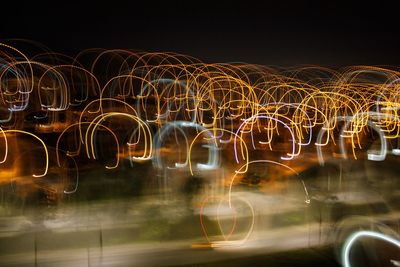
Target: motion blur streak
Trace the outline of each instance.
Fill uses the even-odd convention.
[[[245,63],[207,63],[190,56],[168,52],[134,52],[130,50],[91,49],[82,51],[73,57],[54,52],[35,43],[15,40],[0,46],[0,266],[166,266],[216,263],[249,265],[246,259],[259,256],[300,254],[303,261],[309,251],[322,255],[316,265],[333,266],[342,263],[347,266],[387,261],[397,265],[398,241],[400,226],[400,163],[400,71],[398,67],[353,66],[333,69],[316,66],[277,68]],[[396,245],[369,243],[368,238],[383,239]],[[367,261],[361,255],[376,257]]]

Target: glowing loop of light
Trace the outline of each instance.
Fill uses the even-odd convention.
[[[351,267],[350,260],[350,252],[353,245],[357,240],[362,238],[369,237],[379,239],[394,245],[399,248],[399,252],[400,250],[400,240],[394,238],[381,233],[376,232],[372,231],[358,231],[349,236],[346,241],[343,247],[342,252],[342,262],[344,265],[344,267]],[[392,260],[391,259],[392,263],[397,262],[398,264],[398,261]]]

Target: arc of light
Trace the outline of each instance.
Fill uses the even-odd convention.
[[[67,131],[73,127],[83,124],[91,124],[91,122],[82,122],[80,123],[75,123],[71,125],[70,125],[62,131],[57,140],[56,145],[56,156],[57,164],[60,168],[61,166],[59,152],[60,151],[59,146],[62,137]],[[72,158],[80,153],[81,147],[81,143],[82,142],[78,141],[78,148],[76,152],[72,153],[70,151],[66,151],[66,155],[71,158]],[[119,143],[117,138],[116,136],[111,129],[101,124],[97,125],[103,128],[110,132],[114,138],[116,142],[118,147],[119,147]],[[87,144],[87,140],[83,143],[86,144],[86,152],[88,157],[90,158],[89,146]],[[93,156],[95,160],[94,144],[92,142],[91,150]],[[110,169],[114,167],[112,167],[106,166],[106,168]],[[76,166],[76,162],[73,158],[75,164]],[[117,163],[118,161],[119,162],[118,158],[117,159]],[[77,180],[78,182],[78,177]],[[118,163],[117,164],[118,167]]]
[[[205,129],[200,132],[197,135],[193,140],[191,144],[190,144],[188,156],[189,164],[189,168],[191,175],[193,175],[193,171],[191,161],[191,154],[192,148],[195,142],[202,134],[206,132],[209,133],[210,131],[209,129]],[[248,157],[248,152],[246,144],[245,144],[243,139],[239,136],[240,141],[244,143],[244,149],[240,152],[242,152],[242,156],[245,161],[248,162],[249,156]],[[223,131],[234,135],[237,136],[237,134],[228,130],[224,129],[218,129],[219,131]],[[211,138],[215,143],[215,137],[211,135],[210,139]],[[235,156],[237,157],[236,153],[238,152],[236,150],[235,152]],[[209,157],[209,163],[211,163],[211,159]],[[244,171],[245,172],[247,171],[247,167]],[[217,159],[214,159],[214,161],[215,163]]]
[[[211,139],[214,139],[212,134],[211,134],[209,129],[206,129],[201,125],[191,122],[185,122],[184,121],[180,122],[181,125],[187,127],[192,127],[196,129],[201,129],[201,130],[192,141],[189,147],[188,156],[188,160],[190,172],[193,176],[192,166],[190,158],[191,151],[194,143],[200,135],[204,133],[208,134]],[[209,155],[207,164],[204,164],[198,163],[197,166],[200,169],[215,169],[218,165],[218,159],[217,146],[214,140],[214,147],[210,146],[208,147]]]
[[[267,160],[255,160],[246,163],[240,167],[240,168],[233,176],[229,185],[229,189],[228,193],[229,199],[229,204],[231,208],[231,201],[232,189],[234,181],[239,173],[245,173],[240,170],[244,168],[245,168],[247,172],[248,166],[249,165],[255,163],[270,163],[281,166],[286,168],[298,176],[298,172],[297,172],[293,169],[290,167],[286,165],[275,161]],[[305,203],[308,204],[310,203],[310,199],[307,188],[303,180],[301,178],[300,180],[301,182],[304,190],[305,196]]]
[[[30,88],[27,92],[21,91],[19,88],[15,93],[7,92],[3,92],[4,95],[15,95],[20,92],[21,96],[18,98],[19,102],[23,102],[23,106],[14,104],[11,108],[10,106],[8,109],[11,113],[17,111],[22,111],[26,109],[28,105],[29,101],[29,96],[30,94],[33,90],[33,73],[32,76],[32,83],[31,90]],[[25,77],[25,76],[19,73],[14,69],[12,68],[19,64],[28,64],[32,70],[31,62],[29,61],[16,61],[18,62],[13,62],[8,64],[6,68],[1,72],[0,76],[0,80],[1,80],[4,74],[8,72],[12,73],[14,75],[18,82],[18,87],[24,85],[20,85],[21,83],[26,82],[25,80],[20,78],[20,76]],[[11,101],[4,100],[3,94],[2,96],[1,94],[2,101],[8,104],[16,102],[15,101],[11,102]],[[5,121],[3,122],[7,122],[11,119],[12,115],[10,114],[9,118]],[[1,42],[0,45],[1,47]]]
[[[163,84],[174,84],[172,85],[178,84],[187,89],[186,95],[192,94],[193,102],[194,100],[194,105],[197,106],[196,98],[194,93],[192,89],[187,86],[187,84],[179,80],[170,79],[166,78],[158,78],[160,79],[155,79],[150,81],[146,83],[144,87],[142,88],[141,93],[146,91],[151,85],[153,89],[156,93],[158,97],[159,102],[161,97],[165,90],[164,89],[160,95],[153,84],[153,82],[157,84],[161,82]],[[158,108],[158,113],[157,117],[159,118],[166,117],[168,112],[167,110],[164,114],[160,114],[161,111],[159,105]],[[197,114],[196,109],[192,109],[193,113],[191,122],[195,123]],[[139,101],[136,102],[137,110],[141,110],[139,108]],[[174,98],[176,92],[174,90]],[[172,105],[170,102],[169,105]]]
[[[307,143],[303,143],[300,141],[299,140],[298,145],[308,145],[311,143],[312,137],[312,125],[311,120],[307,112],[300,108],[298,103],[294,104],[293,103],[277,102],[272,102],[274,103],[269,103],[264,106],[275,105],[286,105],[296,109],[296,111],[298,110],[304,114],[307,118],[308,122],[309,122],[308,126],[309,130],[310,128],[309,139]],[[281,108],[279,107],[276,109],[278,110]]]
[[[220,204],[223,200],[223,197],[218,197],[206,196],[208,197],[204,198],[201,204],[199,213],[199,217],[201,229],[208,243],[211,244],[212,242],[206,230],[206,228],[203,221],[203,211],[207,202],[208,202],[210,198],[215,198],[220,199],[218,207],[217,212],[219,212],[219,208]],[[236,225],[236,212],[234,215],[234,221],[233,226],[230,233],[229,232],[228,239],[230,236],[233,232]],[[224,237],[225,240],[228,240],[226,239],[221,227],[221,226],[219,222],[219,218],[217,215],[218,226],[221,233]]]
[[[103,114],[102,114],[95,118],[90,124],[87,130],[85,137],[86,143],[88,139],[88,133],[93,124],[93,129],[91,133],[91,143],[93,146],[93,137],[97,127],[106,119],[109,117],[118,116],[126,117],[131,119],[137,123],[138,123],[138,127],[142,129],[144,133],[146,133],[146,129],[149,136],[148,138],[146,134],[144,134],[144,152],[143,156],[139,157],[133,156],[130,158],[133,160],[147,160],[151,158],[153,152],[152,151],[151,132],[147,124],[146,124],[139,118],[133,115],[125,113],[115,112],[111,112]],[[114,168],[118,166],[110,167],[105,167],[110,168]],[[148,156],[145,155],[148,150]],[[92,155],[93,153],[93,148],[92,150]],[[149,141],[149,145],[147,144]],[[87,150],[88,152],[88,147]]]
[[[90,122],[77,122],[79,123],[75,123],[71,125],[70,125],[63,130],[60,134],[57,140],[56,145],[56,158],[58,166],[61,166],[59,158],[59,152],[58,154],[59,148],[59,144],[62,137],[69,129],[76,126],[80,126],[82,124],[90,124]],[[82,142],[78,141],[78,147],[77,152],[73,153],[76,155],[78,155],[81,149],[81,143]],[[66,151],[67,156],[72,157],[70,151]]]
[[[387,142],[384,134],[380,127],[379,127],[371,121],[367,119],[367,125],[373,129],[377,132],[380,138],[381,146],[380,153],[376,154],[368,152],[368,159],[372,161],[384,161],[387,153]],[[341,152],[347,160],[347,155],[345,146],[344,142],[344,138],[343,131],[347,125],[347,123],[342,129],[342,133],[340,136],[340,146]],[[345,119],[348,123],[352,121],[355,116],[347,116]],[[355,153],[353,147],[353,153],[356,159]],[[353,143],[353,133],[351,136]]]
[[[342,263],[344,263],[344,267],[351,267],[350,260],[349,258],[351,249],[356,240],[357,240],[364,237],[370,237],[382,240],[394,245],[400,249],[400,240],[398,240],[392,237],[385,235],[384,234],[372,231],[367,231],[363,230],[365,231],[359,231],[352,234],[346,241],[344,246],[342,250]]]
[[[336,125],[337,121],[345,121],[347,117],[343,116],[338,116],[334,117],[331,117],[329,121],[325,123],[325,126],[321,128],[317,136],[317,139],[315,143],[316,147],[319,164],[322,166],[324,165],[324,161],[321,147],[326,145],[329,143],[330,133],[330,132],[332,129],[330,125],[334,121]],[[322,137],[326,131],[327,135],[326,142],[324,143],[320,142],[322,141]]]
[[[78,188],[79,184],[79,172],[77,164],[74,158],[73,157],[69,157],[73,160],[75,166],[76,172],[76,181],[74,189],[70,191],[64,190],[63,189],[64,194],[72,194],[76,192]]]
[[[8,143],[7,139],[6,134],[2,128],[0,126],[0,130],[4,138],[5,146],[5,153],[4,157],[0,162],[0,164],[4,163],[6,161],[8,154]]]
[[[63,85],[64,83],[66,89],[66,82],[64,78],[62,73],[56,70],[58,68],[66,68],[66,67],[83,71],[84,73],[88,75],[94,80],[96,85],[100,92],[100,86],[98,81],[96,77],[91,73],[85,69],[81,67],[73,65],[57,65],[55,66],[49,66],[47,70],[43,73],[38,82],[39,85],[40,83],[43,78],[47,73],[48,72],[54,71],[56,73],[61,77],[62,77]],[[51,108],[48,110],[52,110],[55,111],[67,109],[71,105],[71,101],[64,101],[66,102],[63,108]],[[81,103],[87,100],[89,94],[87,89],[87,95],[85,99],[83,99],[79,100],[75,98],[74,100],[80,103]],[[65,95],[68,95],[68,90],[66,90]]]
[[[255,115],[245,120],[244,121],[239,127],[236,133],[235,138],[234,144],[235,156],[236,162],[239,163],[237,156],[236,150],[237,148],[236,141],[236,137],[243,126],[249,122],[250,121],[261,118],[262,119],[269,119],[282,124],[286,128],[287,128],[292,138],[292,153],[287,153],[288,157],[281,156],[281,159],[284,160],[290,160],[294,158],[295,152],[295,140],[296,140],[292,131],[288,125],[287,127],[287,124],[280,120],[269,116],[259,115]]]
[[[292,141],[293,153],[287,153],[288,156],[292,157],[287,159],[281,157],[281,159],[286,160],[294,159],[292,158],[299,155],[301,151],[301,142],[302,136],[301,131],[297,125],[293,120],[286,116],[275,112],[272,116],[271,115],[270,117],[268,113],[259,112],[257,115],[258,119],[261,116],[265,116],[269,117],[274,118],[279,122],[283,123],[285,128],[287,128],[292,135]],[[260,144],[269,144],[270,149],[272,150],[271,141],[273,137],[273,133],[272,133],[275,128],[279,136],[279,132],[277,126],[275,125],[272,129],[263,127],[265,128],[264,129],[268,130],[269,141],[265,142],[259,141]],[[284,120],[280,120],[274,117],[273,116],[275,116],[282,117],[285,119],[289,120],[290,123],[294,126],[295,130],[298,135],[299,142],[296,142],[295,136],[293,132],[291,127],[287,126],[288,125],[282,121]],[[252,139],[252,143],[254,150],[255,148],[254,140],[253,135],[253,130],[250,131],[250,132]],[[299,145],[298,146],[298,151],[294,153],[295,149],[295,144]],[[268,125],[272,124],[272,121],[268,121]],[[253,124],[252,127],[253,129]]]
[[[68,90],[66,90],[67,87],[64,79],[61,73],[60,73],[53,67],[49,66],[49,65],[34,61],[25,61],[21,62],[17,62],[13,65],[22,64],[28,64],[31,68],[32,66],[33,65],[38,66],[44,69],[44,72],[38,81],[38,86],[39,86],[44,76],[49,72],[55,76],[55,77],[62,86],[61,87],[61,88],[65,88],[65,95],[68,95]],[[68,104],[67,102],[64,106],[57,108],[52,108],[49,106],[43,105],[42,102],[40,92],[41,89],[38,87],[39,89],[38,96],[41,108],[47,108],[47,110],[53,111],[57,111],[64,110],[68,109]],[[28,94],[32,93],[33,89],[33,85],[32,87],[32,91],[28,92],[19,92],[22,94]],[[51,68],[54,72],[50,72]],[[53,81],[55,80],[51,78],[52,82]]]
[[[323,166],[324,166],[324,162],[325,162],[323,158],[322,149],[321,147],[327,145],[329,141],[330,134],[330,130],[328,130],[331,119],[326,125],[326,127],[322,127],[318,133],[316,142],[315,142],[317,153],[318,160],[320,165]],[[321,143],[322,139],[323,136],[326,131],[327,133],[327,138],[325,143],[323,144]]]
[[[28,91],[31,92],[33,91],[34,83],[34,78],[32,66],[30,65],[30,61],[26,56],[26,55],[17,49],[9,45],[2,43],[0,43],[0,46],[2,46],[12,50],[16,52],[22,56],[28,63],[29,68],[31,72],[31,80],[32,82],[31,89]]]
[[[254,226],[255,222],[255,214],[253,206],[250,203],[247,199],[244,199],[240,197],[238,199],[244,202],[250,209],[252,215],[251,220],[250,227],[247,232],[245,237],[238,241],[230,241],[228,240],[234,232],[236,227],[236,213],[235,211],[234,221],[233,225],[229,234],[226,236],[223,231],[220,222],[219,214],[220,210],[220,206],[222,202],[224,199],[224,197],[212,197],[215,198],[219,198],[220,200],[217,209],[217,220],[219,229],[224,239],[223,243],[225,246],[230,244],[235,245],[243,245],[248,239],[253,231]],[[209,198],[213,198],[209,196],[202,201],[199,214],[201,228],[206,239],[209,244],[213,247],[218,247],[222,246],[217,243],[212,244],[212,242],[209,237],[204,224],[203,221],[203,210]],[[230,209],[234,209],[231,206]]]
[[[101,127],[103,127],[110,132],[116,142],[117,150],[116,162],[114,166],[104,166],[108,169],[113,169],[118,167],[119,163],[119,153],[120,149],[119,148],[119,144],[118,139],[115,133],[109,128],[101,124],[100,125],[101,121],[98,121],[93,128],[93,129],[91,133],[90,144],[91,152],[93,159],[96,159],[95,147],[94,142],[94,136],[96,132],[97,134],[97,127],[101,125]],[[90,158],[89,149],[89,147],[87,143],[86,142],[86,149],[88,157],[89,158]],[[87,137],[87,135],[89,131],[89,129],[86,134]],[[86,141],[87,142],[87,138]]]
[[[180,131],[183,136],[185,140],[187,151],[189,151],[189,143],[186,135],[183,131],[182,127],[188,126],[188,122],[182,121],[174,121],[176,122],[171,122],[163,126],[159,131],[154,137],[155,149],[155,154],[153,159],[153,163],[157,168],[161,169],[162,165],[160,157],[160,151],[162,144],[162,137],[171,129],[169,128],[174,128]],[[182,168],[188,165],[189,159],[187,155],[184,163],[180,163],[176,162],[175,165],[176,168]]]
[[[294,104],[282,102],[272,102],[274,103],[269,103],[265,105],[260,105],[260,109],[268,108],[269,105],[280,105],[273,114],[275,115],[279,115],[278,111],[281,107],[285,106],[289,106],[291,108],[295,108],[295,111],[300,110],[300,112],[304,113],[309,123],[308,126],[303,125],[304,128],[306,128],[310,129],[308,141],[307,143],[302,143],[301,140],[303,137],[302,132],[296,127],[296,130],[299,136],[299,141],[297,144],[300,146],[310,145],[312,138],[312,123],[310,118],[306,111],[302,110],[304,109],[299,108],[299,104]],[[294,122],[294,120],[287,118],[289,117],[283,116],[288,119],[289,119],[292,124],[296,126],[298,124],[301,124],[301,122],[299,123]],[[262,112],[266,115],[270,115],[267,111],[266,113]],[[300,152],[300,148],[299,147],[299,152],[296,153],[297,156]],[[259,113],[257,114],[260,114],[260,110]]]
[[[44,150],[45,150],[46,160],[45,170],[43,174],[38,174],[40,175],[34,174],[31,176],[35,177],[42,177],[46,175],[48,171],[49,161],[49,157],[47,148],[45,144],[42,139],[41,139],[37,136],[36,135],[26,131],[20,130],[5,130],[4,133],[20,133],[29,135],[33,137],[39,141],[43,146]]]
[[[77,164],[74,158],[70,156],[67,155],[67,152],[66,155],[66,156],[72,160],[74,164],[76,172],[75,178],[76,177],[75,187],[71,190],[70,191],[64,190],[63,191],[64,194],[72,194],[76,192],[79,184],[79,172]],[[58,148],[56,148],[56,152],[57,162],[58,166],[61,167],[61,165],[59,161]]]
[[[82,121],[83,115],[90,106],[98,101],[100,106],[98,112],[96,110],[95,112],[91,111],[87,111],[88,113],[92,113],[92,114],[100,112],[101,114],[105,114],[103,112],[102,106],[101,105],[102,101],[114,101],[123,104],[128,108],[137,116],[137,113],[135,109],[125,102],[117,99],[111,98],[100,98],[102,99],[97,99],[90,102],[83,110],[80,114],[79,119],[79,124],[85,123],[83,122]],[[79,132],[81,143],[84,144],[84,139],[83,137],[81,125],[79,125]]]

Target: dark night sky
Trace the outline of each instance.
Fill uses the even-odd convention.
[[[29,5],[19,1],[1,10],[0,38],[24,38],[41,42],[57,52],[69,53],[92,47],[119,48],[128,48],[150,51],[173,51],[191,55],[209,62],[223,62],[242,61],[270,65],[282,65],[317,64],[327,66],[367,64],[383,64],[400,65],[399,11],[397,6],[393,6],[388,2],[376,1],[373,6],[367,3],[337,4],[332,1],[299,1],[295,2],[281,1],[222,1],[215,3],[211,1],[165,1],[160,3],[147,1],[128,1],[124,2],[112,1],[87,3],[83,0],[79,2],[64,1],[66,3],[31,1]]]

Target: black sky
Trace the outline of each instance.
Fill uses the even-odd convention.
[[[23,38],[41,42],[57,52],[69,53],[92,47],[117,48],[127,48],[150,51],[173,51],[191,55],[209,62],[225,62],[240,61],[270,65],[282,65],[317,64],[327,66],[338,66],[363,64],[376,65],[400,65],[399,9],[390,2],[377,1],[372,5],[368,2],[339,4],[332,1],[200,1],[165,1],[160,3],[153,1],[95,1],[89,2],[83,1],[48,2],[32,1],[28,3],[19,2],[2,8],[1,15],[0,37],[4,39],[9,38]]]

